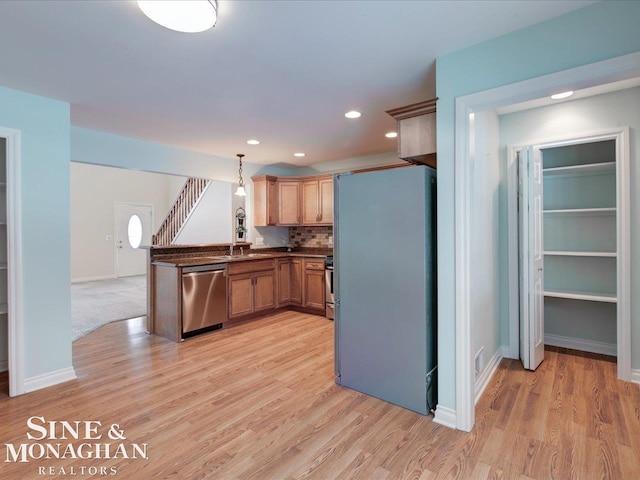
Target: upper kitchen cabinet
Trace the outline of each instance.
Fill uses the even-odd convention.
[[[265,175],[252,178],[254,185],[254,225],[258,227],[276,225],[278,221],[278,196],[277,177]]]
[[[288,180],[279,179],[277,183],[278,189],[278,225],[301,225],[301,213],[300,200],[301,182],[298,180]]]
[[[429,100],[390,110],[386,112],[396,120],[398,134],[397,141],[399,158],[414,164],[424,164],[436,168],[436,99]]]
[[[304,225],[333,225],[333,181],[332,176],[324,176],[307,180],[302,183],[302,199],[303,213],[302,217]]]

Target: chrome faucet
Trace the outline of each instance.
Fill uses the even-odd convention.
[[[240,250],[240,255],[243,255],[243,248],[241,245]]]
[[[234,245],[232,242],[230,245],[230,250],[229,255],[232,256],[233,256],[233,251]]]

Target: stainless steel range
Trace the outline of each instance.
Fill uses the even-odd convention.
[[[326,302],[326,318],[333,320],[335,316],[334,299],[334,283],[333,256],[328,256],[325,261],[325,284],[326,292],[325,296]]]

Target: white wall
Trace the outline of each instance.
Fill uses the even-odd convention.
[[[234,238],[232,232],[233,218],[232,207],[232,184],[228,182],[211,181],[203,195],[176,238],[174,243],[180,245],[189,245],[223,243],[232,243]]]
[[[153,205],[153,233],[157,230],[176,197],[186,178],[71,162],[70,199],[71,223],[71,275],[72,281],[115,277],[115,231],[114,206],[116,202]]]
[[[498,115],[492,111],[475,113],[473,124],[473,136],[471,144],[472,171],[470,175],[474,188],[472,209],[471,254],[473,258],[470,284],[471,288],[472,322],[473,355],[477,355],[482,350],[484,368],[479,371],[477,379],[487,367],[500,349],[500,298],[502,294],[500,282],[501,253],[500,246],[500,188],[502,180],[502,171],[499,154]]]
[[[504,152],[507,145],[523,143],[533,143],[540,140],[557,138],[596,131],[596,130],[623,126],[629,126],[631,130],[630,141],[630,186],[631,246],[640,244],[640,170],[637,163],[640,150],[640,87],[634,88],[521,112],[500,116],[500,135],[501,151]],[[637,292],[640,284],[640,251],[631,247],[631,293],[632,369],[640,369],[640,300],[632,292]],[[508,317],[504,316],[502,320],[503,338],[509,327]],[[506,225],[503,234],[506,242]]]

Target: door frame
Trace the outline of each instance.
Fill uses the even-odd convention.
[[[25,393],[24,370],[24,338],[22,277],[23,279],[22,226],[21,190],[22,159],[21,152],[21,130],[0,127],[0,136],[6,140],[6,166],[7,222],[8,276],[7,280],[8,296],[8,364],[9,378],[9,395],[13,397]]]
[[[630,218],[629,214],[630,202],[629,161],[630,156],[629,127],[617,127],[550,138],[524,142],[507,147],[508,172],[515,163],[517,153],[527,146],[542,149],[608,140],[616,140],[616,219],[617,229],[616,236],[618,257],[617,258],[617,347],[617,371],[619,380],[631,381],[631,368],[630,283]],[[509,351],[513,358],[518,358],[519,346],[517,341],[519,328],[519,312],[513,315],[512,304],[517,304],[520,292],[518,284],[514,285],[513,280],[518,278],[518,267],[517,260],[519,253],[517,214],[518,176],[508,176],[507,197],[508,205],[508,233],[509,277],[510,282],[509,293]]]
[[[151,209],[150,232],[151,238],[152,238],[155,233],[153,228],[154,222],[154,208],[153,204],[140,203],[132,202],[118,201],[114,203],[114,272],[115,278],[121,278],[119,275],[118,250],[117,245],[118,221],[117,214],[118,206],[147,207]],[[141,247],[146,246],[142,242]],[[151,247],[151,239],[149,244]]]
[[[447,423],[463,431],[471,431],[475,422],[475,396],[474,353],[472,349],[472,309],[470,280],[472,263],[471,250],[471,232],[472,178],[473,165],[470,153],[471,137],[470,114],[544,97],[560,91],[585,88],[640,76],[640,51],[526,80],[455,98],[454,136],[455,140],[454,157],[454,273],[456,293],[455,302],[455,411],[447,413]],[[510,177],[514,172],[508,171]]]

